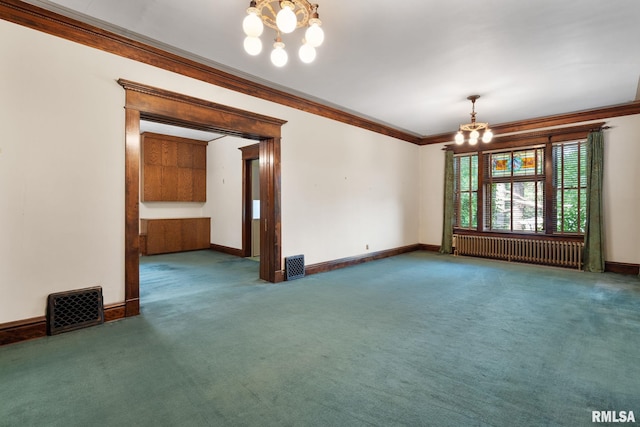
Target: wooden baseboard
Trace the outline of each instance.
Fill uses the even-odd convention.
[[[107,322],[118,320],[126,317],[126,304],[124,302],[120,303],[110,304],[104,307],[104,321]]]
[[[627,275],[636,275],[640,274],[640,264],[613,262],[605,261],[605,272],[609,272]]]
[[[371,261],[394,256],[404,253],[415,251],[420,249],[419,243],[398,248],[380,251],[369,254],[365,254],[357,256],[344,258],[305,266],[305,275],[310,275],[334,270],[359,264]]]
[[[219,245],[211,243],[210,245],[210,249],[215,251],[224,253],[229,254],[234,256],[243,257],[243,254],[242,249],[233,248],[221,245]]]
[[[46,336],[46,318],[43,316],[19,321],[11,322],[0,325],[0,346],[10,344],[17,342],[29,340]]]
[[[46,320],[45,316],[41,316],[34,318],[0,324],[0,346],[6,345],[43,337],[47,335],[46,329]],[[121,319],[125,317],[125,302],[108,305],[104,307],[104,321],[109,322]]]
[[[419,250],[434,252],[438,252],[440,251],[440,247],[439,245],[421,244],[419,246]]]

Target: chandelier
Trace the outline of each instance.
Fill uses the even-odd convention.
[[[300,60],[305,63],[310,63],[316,58],[316,47],[320,46],[324,39],[324,33],[321,27],[322,23],[317,12],[318,4],[312,4],[305,0],[252,0],[243,23],[243,29],[246,35],[244,42],[244,48],[247,53],[254,56],[262,52],[262,43],[260,39],[265,25],[276,32],[274,47],[271,53],[271,62],[278,67],[284,66],[288,60],[288,55],[285,49],[285,45],[282,39],[282,34],[288,34],[293,32],[298,28],[307,27],[301,46],[298,52]]]
[[[482,140],[486,144],[492,140],[493,134],[489,127],[489,123],[477,122],[476,121],[475,102],[481,95],[472,95],[467,97],[472,103],[471,123],[463,124],[459,125],[459,130],[455,136],[455,143],[459,145],[463,144],[465,141],[465,136],[464,132],[469,132],[468,137],[468,141],[470,145],[476,145],[480,136],[479,131],[484,130]]]

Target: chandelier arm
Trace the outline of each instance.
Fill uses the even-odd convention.
[[[466,98],[472,102],[472,110],[470,114],[471,118],[471,123],[461,124],[459,125],[459,129],[455,139],[456,143],[460,144],[464,143],[464,137],[462,132],[470,132],[472,136],[469,139],[469,143],[473,145],[477,144],[477,136],[473,135],[474,131],[478,136],[478,131],[484,131],[483,142],[488,142],[492,139],[493,134],[489,128],[489,123],[485,122],[476,122],[475,102],[481,95],[471,95]]]
[[[245,51],[251,55],[257,55],[261,49],[261,44],[259,37],[262,32],[262,27],[266,26],[276,31],[276,41],[279,45],[273,48],[281,48],[284,52],[284,45],[281,34],[289,34],[300,28],[308,27],[303,39],[303,45],[298,54],[303,63],[311,63],[315,57],[315,48],[321,45],[324,38],[324,32],[320,27],[322,23],[317,12],[319,5],[308,0],[251,0],[247,15],[257,17],[262,23],[260,27],[260,34],[252,34],[258,33],[255,18],[249,19],[251,25],[243,23],[243,28],[247,37],[245,41]],[[256,49],[259,44],[260,49]]]

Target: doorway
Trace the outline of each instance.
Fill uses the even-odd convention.
[[[260,233],[260,278],[270,282],[280,282],[284,278],[281,255],[280,188],[280,150],[281,128],[286,121],[226,106],[121,79],[117,81],[125,90],[125,317],[134,316],[140,313],[139,288],[139,206],[140,162],[140,119],[241,137],[259,141]]]
[[[260,210],[259,177],[259,159],[250,160],[251,182],[250,188],[251,204],[251,252],[250,257],[254,259],[259,259],[260,253]]]
[[[261,238],[260,240],[261,210],[260,177],[259,143],[239,148],[242,152],[243,184],[243,203],[242,256],[255,259],[260,259],[260,250]]]

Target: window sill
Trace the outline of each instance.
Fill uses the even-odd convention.
[[[528,232],[506,232],[486,231],[482,231],[463,229],[454,229],[452,233],[462,235],[474,235],[492,237],[499,237],[516,238],[532,240],[558,240],[567,241],[584,242],[584,235],[576,234],[546,234],[543,232],[538,233]]]

